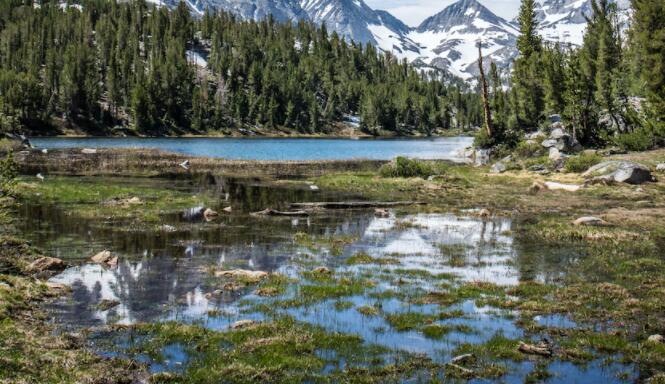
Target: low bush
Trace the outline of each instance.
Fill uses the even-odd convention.
[[[383,165],[380,169],[380,173],[382,177],[400,177],[405,178],[418,177],[427,178],[430,176],[437,174],[435,168],[429,163],[424,161],[402,157],[398,157],[390,163]]]
[[[613,143],[623,149],[629,151],[643,151],[665,146],[665,123],[650,120],[645,122],[643,126],[630,132],[617,135],[612,138]]]
[[[542,155],[544,153],[542,145],[537,142],[520,141],[516,147],[514,152],[517,157],[522,158],[529,158]]]
[[[584,153],[567,159],[564,168],[566,172],[577,172],[575,173],[583,172],[595,165],[602,162],[603,158],[599,155],[594,153]]]
[[[0,197],[5,196],[9,196],[14,193],[14,189],[16,182],[16,178],[18,175],[17,166],[13,159],[13,155],[10,151],[6,156],[5,159],[0,161]]]

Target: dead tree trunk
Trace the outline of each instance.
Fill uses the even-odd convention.
[[[481,42],[478,43],[479,57],[479,66],[480,76],[482,91],[482,99],[484,111],[485,128],[487,132],[488,137],[491,138],[493,132],[491,111],[489,103],[489,98],[488,85],[485,76],[483,65],[483,57],[482,53]]]

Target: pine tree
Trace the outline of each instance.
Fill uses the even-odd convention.
[[[631,30],[631,40],[637,56],[641,64],[641,78],[645,88],[649,104],[650,114],[655,121],[661,123],[665,121],[665,16],[665,3],[661,0],[632,0],[634,12]]]
[[[541,38],[537,35],[538,23],[536,19],[534,0],[522,0],[518,18],[520,34],[517,40],[517,45],[519,56],[515,62],[513,70],[513,86],[517,94],[515,109],[517,113],[517,123],[520,129],[525,130],[536,129],[542,119],[544,107],[542,77],[540,73],[541,66],[540,55],[542,48]]]

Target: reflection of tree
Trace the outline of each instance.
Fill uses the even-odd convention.
[[[65,319],[75,324],[94,324],[98,322],[96,318],[96,306],[102,298],[102,284],[107,284],[122,306],[108,311],[112,320],[114,310],[126,308],[130,318],[137,321],[151,321],[164,315],[165,305],[184,305],[187,294],[195,291],[200,286],[204,293],[219,288],[207,272],[208,267],[216,265],[223,254],[228,265],[246,267],[250,262],[254,269],[273,271],[292,257],[293,245],[292,237],[294,230],[290,220],[256,218],[245,216],[232,216],[225,225],[197,226],[190,232],[163,233],[159,232],[118,232],[102,227],[86,226],[80,227],[92,231],[90,237],[105,240],[105,247],[121,255],[121,262],[116,269],[104,270],[94,284],[75,283],[72,302],[58,304],[58,309],[63,311]],[[356,234],[368,225],[370,216],[366,213],[362,214],[355,213],[347,215],[317,216],[312,226],[305,228],[316,237],[327,233]],[[187,256],[185,249],[192,250]]]
[[[560,280],[563,271],[573,266],[575,261],[580,257],[581,250],[571,246],[567,246],[559,244],[545,244],[531,240],[521,239],[517,237],[514,242],[515,262],[520,275],[520,280],[524,281],[535,280],[542,280],[547,283],[554,283]]]

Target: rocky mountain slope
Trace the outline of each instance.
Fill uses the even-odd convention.
[[[424,68],[443,69],[460,78],[469,79],[477,74],[477,43],[482,42],[484,55],[501,67],[508,67],[516,55],[515,43],[518,32],[516,20],[508,21],[498,16],[476,0],[460,0],[427,19],[416,28],[411,28],[386,11],[372,9],[362,0],[185,0],[194,13],[201,14],[208,8],[230,11],[245,19],[261,20],[271,14],[277,20],[283,22],[307,20],[320,25],[325,24],[329,31],[335,31],[342,36],[364,44],[368,43]],[[591,0],[543,0],[537,3],[537,17],[540,24],[540,33],[545,40],[580,45],[586,25],[585,15],[591,14]],[[622,21],[627,21],[628,0],[616,0],[621,12]],[[149,0],[155,3],[167,6],[175,6],[179,0]]]

